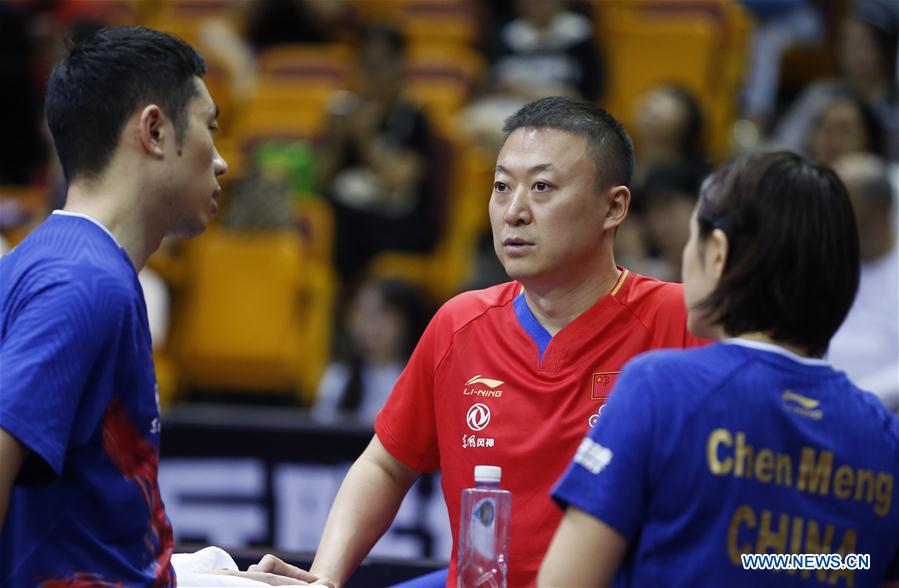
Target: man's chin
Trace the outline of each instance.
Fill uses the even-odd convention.
[[[209,223],[208,219],[204,219],[203,221],[187,226],[178,227],[169,232],[169,236],[185,239],[193,238],[204,232],[207,228]]]
[[[523,281],[529,279],[535,275],[534,269],[527,266],[529,265],[516,260],[506,260],[503,264],[504,270],[510,279],[518,281]]]

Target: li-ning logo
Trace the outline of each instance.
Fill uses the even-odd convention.
[[[475,375],[466,382],[463,392],[464,395],[473,395],[485,397],[493,397],[498,398],[502,396],[503,390],[497,390],[496,388],[504,384],[504,382],[496,379],[485,378],[480,375]]]
[[[820,420],[823,415],[823,411],[819,408],[820,401],[800,395],[788,389],[783,392],[781,396],[784,409],[799,415],[816,420]]]
[[[471,406],[467,413],[466,418],[468,426],[475,431],[483,430],[490,422],[491,415],[489,407],[480,403],[478,403]]]

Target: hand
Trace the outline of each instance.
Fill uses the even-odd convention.
[[[336,588],[336,585],[330,580],[326,578],[320,578],[298,567],[289,564],[271,554],[267,554],[262,558],[258,564],[250,565],[246,573],[259,573],[281,577],[285,577],[310,583],[314,585],[327,586],[331,588]]]
[[[380,126],[385,115],[385,111],[382,105],[374,101],[370,100],[361,103],[349,116],[349,126],[351,131],[358,140],[368,140],[374,138],[377,134]]]
[[[289,585],[310,585],[307,581],[295,578],[277,574],[254,571],[244,571],[225,569],[215,569],[205,573],[216,575],[226,575],[244,578],[258,582],[274,586]]]

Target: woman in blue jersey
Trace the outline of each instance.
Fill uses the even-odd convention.
[[[719,168],[702,186],[683,256],[685,293],[691,331],[719,342],[701,349],[647,353],[626,366],[611,397],[553,494],[566,512],[541,569],[539,584],[555,586],[615,585],[630,586],[796,586],[824,584],[850,587],[899,585],[899,506],[894,499],[894,483],[899,473],[899,423],[874,396],[859,389],[820,358],[851,305],[859,280],[858,236],[848,195],[832,171],[789,152],[748,155]]]

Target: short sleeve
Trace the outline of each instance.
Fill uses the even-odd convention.
[[[435,372],[447,348],[445,331],[450,330],[448,325],[443,325],[442,312],[438,313],[426,329],[388,399],[375,421],[375,431],[380,441],[391,455],[408,466],[420,472],[434,472],[439,466],[439,454],[435,413],[434,390]]]
[[[636,537],[645,520],[649,481],[649,467],[653,441],[653,416],[646,374],[639,362],[624,369],[612,395],[601,410],[595,426],[583,440],[567,470],[553,491],[553,498],[562,506],[573,506],[599,519],[612,527],[630,542]]]
[[[33,284],[25,295],[7,300],[6,325],[0,345],[0,426],[28,447],[43,460],[44,464],[35,464],[27,460],[23,471],[44,473],[46,464],[57,477],[61,473],[73,425],[86,385],[111,327],[119,320],[114,303],[107,297],[97,296],[89,281],[79,282],[57,279],[44,284]]]

